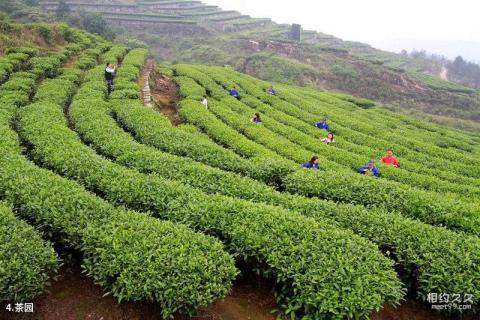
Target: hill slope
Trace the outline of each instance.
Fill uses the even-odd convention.
[[[233,11],[224,11],[215,6],[209,6],[199,1],[119,1],[86,0],[82,1],[67,1],[73,10],[95,11],[101,14],[114,25],[129,32],[124,37],[137,37],[150,44],[153,54],[164,61],[173,62],[202,63],[233,66],[237,70],[271,81],[315,86],[321,88],[346,92],[381,102],[397,110],[403,110],[417,115],[428,114],[435,115],[437,120],[447,117],[476,121],[480,121],[480,104],[478,91],[461,85],[440,79],[441,66],[429,61],[423,61],[377,50],[365,44],[343,41],[334,37],[313,31],[303,31],[301,42],[289,41],[290,26],[277,24],[267,19],[255,19]],[[57,2],[42,0],[41,5],[48,10],[55,10]],[[469,124],[460,121],[459,125]]]
[[[20,231],[0,239],[0,259],[9,279],[0,285],[0,300],[32,299],[48,286],[46,280],[56,269],[56,253],[76,257],[87,276],[120,301],[149,301],[159,306],[158,318],[189,316],[229,293],[236,275],[254,273],[271,282],[283,315],[292,318],[366,318],[383,307],[398,304],[407,293],[425,303],[431,292],[469,292],[469,305],[477,306],[480,298],[480,165],[480,136],[431,124],[391,112],[367,100],[347,95],[288,85],[276,85],[277,95],[266,93],[269,83],[224,67],[178,64],[155,69],[146,49],[129,49],[64,25],[33,24],[27,25],[11,23],[2,38],[15,38],[20,34],[39,37],[23,48],[11,48],[1,53],[0,64],[4,70],[0,83],[0,200],[13,210],[1,205],[3,230],[13,226]],[[394,148],[401,162],[398,168],[378,164],[380,177],[359,174],[356,170],[370,159],[377,159],[389,148]],[[114,91],[108,95],[104,77],[106,60],[118,62]],[[327,115],[336,142],[328,145],[318,140],[328,132],[314,127],[314,122]],[[313,171],[300,166],[317,153],[321,169]],[[157,111],[178,111],[179,124]],[[227,89],[236,84],[241,98],[232,98]],[[257,125],[250,120],[256,111],[264,121]],[[42,46],[48,38],[55,51]],[[208,109],[198,100],[207,95]],[[16,276],[19,271],[39,281]],[[12,254],[12,245],[22,244],[17,251]],[[167,100],[160,90],[171,93]]]

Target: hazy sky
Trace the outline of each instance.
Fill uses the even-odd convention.
[[[314,30],[333,35],[343,39],[363,42],[378,46],[383,42],[394,39],[419,39],[456,41],[455,40],[480,42],[480,25],[479,20],[480,2],[475,0],[398,0],[394,1],[384,0],[290,0],[286,1],[272,0],[203,0],[207,3],[217,5],[224,9],[230,9],[237,10],[255,17],[268,17],[279,23],[301,23],[304,29]]]

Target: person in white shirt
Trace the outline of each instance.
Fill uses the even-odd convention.
[[[326,138],[322,138],[321,141],[327,144],[330,144],[335,142],[333,133],[329,132]]]
[[[206,109],[208,109],[208,103],[207,96],[203,96],[201,103],[205,106]]]
[[[115,74],[116,68],[117,67],[108,62],[106,66],[105,73],[105,79],[107,83],[107,87],[108,95],[113,91],[113,81]]]

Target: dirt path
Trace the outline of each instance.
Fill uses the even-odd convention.
[[[235,282],[231,292],[224,300],[215,302],[206,308],[200,311],[198,316],[193,318],[185,318],[183,319],[222,320],[275,320],[276,318],[270,311],[280,309],[275,301],[274,294],[274,288],[273,284],[256,276],[247,276],[238,278]]]
[[[34,301],[34,314],[1,313],[4,310],[0,310],[0,319],[25,320],[35,319],[36,320],[79,320],[84,319],[101,320],[115,320],[119,319],[140,320],[158,319],[160,312],[159,306],[153,304],[143,303],[127,303],[117,304],[116,299],[110,296],[103,297],[104,293],[101,287],[94,284],[91,280],[81,273],[80,267],[63,267],[60,271],[57,280],[53,281],[52,285],[49,289],[50,292],[44,294]]]
[[[150,96],[154,107],[164,115],[170,119],[173,125],[177,125],[180,123],[180,119],[178,115],[178,111],[177,107],[178,103],[181,99],[178,95],[178,91],[176,83],[170,78],[161,74],[155,70],[156,65],[154,59],[148,59],[146,62],[142,72],[141,81],[142,91],[145,105],[147,105],[148,99],[147,97]],[[149,88],[146,87],[147,79],[149,79]]]
[[[4,304],[0,304],[0,320],[140,320],[146,320],[161,319],[161,311],[159,305],[143,302],[130,303],[130,302],[117,303],[116,299],[111,296],[103,297],[104,293],[103,289],[82,273],[79,267],[67,267],[62,267],[56,280],[52,280],[52,284],[49,291],[33,301],[34,305],[34,313],[23,313],[7,312]],[[275,318],[269,311],[279,308],[274,301],[273,284],[249,275],[236,279],[231,293],[222,301],[217,301],[199,312],[198,316],[194,317],[176,316],[174,320],[274,320]],[[371,320],[436,320],[459,319],[458,317],[445,317],[414,300],[408,299],[397,308],[387,306],[381,311],[372,315]],[[466,316],[464,320],[479,319],[472,316]]]
[[[143,101],[144,105],[148,107],[152,107],[152,99],[150,87],[150,77],[155,68],[155,60],[151,59],[146,60],[146,61],[140,77],[139,76],[138,84],[141,89]]]
[[[85,319],[98,320],[152,320],[161,319],[161,311],[159,305],[143,302],[130,303],[130,302],[117,303],[115,298],[111,296],[103,297],[104,293],[102,288],[94,284],[92,280],[81,273],[81,268],[76,267],[62,267],[56,281],[53,281],[48,293],[44,294],[34,301],[34,313],[23,313],[7,312],[4,305],[0,304],[0,320],[81,320]],[[274,300],[273,290],[270,284],[251,278],[238,278],[230,295],[222,301],[218,301],[203,310],[195,317],[176,316],[174,320],[186,320],[190,319],[205,320],[272,320],[276,319],[269,312],[276,307]]]
[[[78,57],[79,56],[75,55],[72,57],[65,63],[64,68],[70,68],[74,66],[77,62],[78,61]]]

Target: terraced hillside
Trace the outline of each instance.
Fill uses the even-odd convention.
[[[162,314],[166,318],[174,312],[189,312],[227,293],[232,279],[236,273],[232,257],[226,253],[218,240],[199,234],[184,226],[162,221],[145,214],[114,207],[77,184],[33,164],[28,158],[36,159],[34,149],[22,150],[19,138],[10,125],[14,118],[25,119],[30,111],[49,107],[59,111],[63,121],[63,107],[75,96],[81,96],[81,84],[85,78],[85,71],[97,65],[99,59],[112,59],[123,56],[127,50],[113,46],[102,40],[71,30],[73,42],[58,53],[40,53],[21,66],[19,70],[10,74],[8,79],[0,88],[1,94],[1,176],[0,197],[13,207],[18,215],[44,231],[62,250],[73,249],[82,254],[84,271],[120,300],[146,300],[162,302]],[[12,252],[8,234],[1,247],[2,267],[1,300],[29,299],[41,292],[48,276],[56,268],[54,252],[36,236],[27,238],[31,230],[24,226],[24,240],[21,232],[22,224],[17,222],[19,231],[14,239],[26,246],[18,252]],[[4,59],[32,50],[12,48]],[[183,280],[190,284],[180,290],[172,290]],[[5,208],[7,216],[1,222],[10,224],[13,218]],[[28,264],[18,264],[24,260],[31,256]],[[47,163],[42,163],[44,167],[52,169]],[[201,264],[202,271],[194,271]],[[44,250],[32,250],[35,246]]]
[[[151,31],[156,31],[162,33],[166,33],[165,28],[181,33],[207,33],[214,30],[218,31],[233,30],[237,31],[241,30],[262,27],[271,24],[270,19],[255,19],[235,11],[225,11],[216,6],[207,5],[199,1],[137,1],[129,2],[93,1],[85,0],[83,1],[67,1],[67,4],[74,10],[80,10],[99,13],[114,25],[139,30],[147,28]],[[58,5],[58,1],[42,1],[41,4],[44,9],[51,11],[55,11]]]
[[[226,10],[197,1],[186,1],[158,0],[154,1],[112,0],[66,0],[73,11],[83,10],[101,13],[112,25],[119,27],[120,38],[138,38],[148,43],[154,56],[168,63],[200,63],[233,66],[236,70],[265,80],[306,85],[349,93],[378,101],[391,109],[457,127],[479,131],[480,103],[478,90],[453,82],[444,80],[439,77],[441,65],[375,49],[367,44],[345,41],[320,32],[303,30],[300,41],[289,40],[291,26],[274,23],[267,18],[253,18],[238,12]],[[52,12],[56,9],[58,1],[42,0],[39,4]]]
[[[58,256],[77,255],[85,274],[120,301],[147,301],[158,305],[163,319],[190,315],[228,295],[238,274],[252,272],[274,283],[280,318],[326,319],[367,318],[387,305],[399,305],[408,294],[424,303],[433,293],[461,294],[475,310],[480,300],[480,170],[480,135],[446,128],[387,111],[370,101],[356,97],[279,84],[276,95],[267,94],[268,83],[223,67],[179,64],[156,68],[146,49],[128,49],[69,27],[42,25],[52,31],[59,30],[56,51],[17,47],[8,49],[0,61],[4,71],[0,85],[0,231],[0,301],[32,299],[48,287],[47,280],[57,272]],[[157,111],[173,104],[153,90],[153,107],[144,107],[144,93],[161,79],[180,95],[173,98],[181,125]],[[400,159],[399,169],[378,164],[379,178],[361,175],[355,171],[370,159],[377,159],[392,147]],[[114,91],[108,96],[103,76],[106,61],[118,63]],[[327,133],[315,127],[314,122],[326,116],[335,135],[335,143],[327,145],[319,140]],[[321,170],[300,168],[314,155],[319,156]],[[233,85],[240,91],[240,99],[232,98],[227,92]],[[262,124],[250,122],[255,112],[261,113]],[[208,109],[199,102],[202,96],[208,97]],[[14,30],[33,26],[15,25]]]

